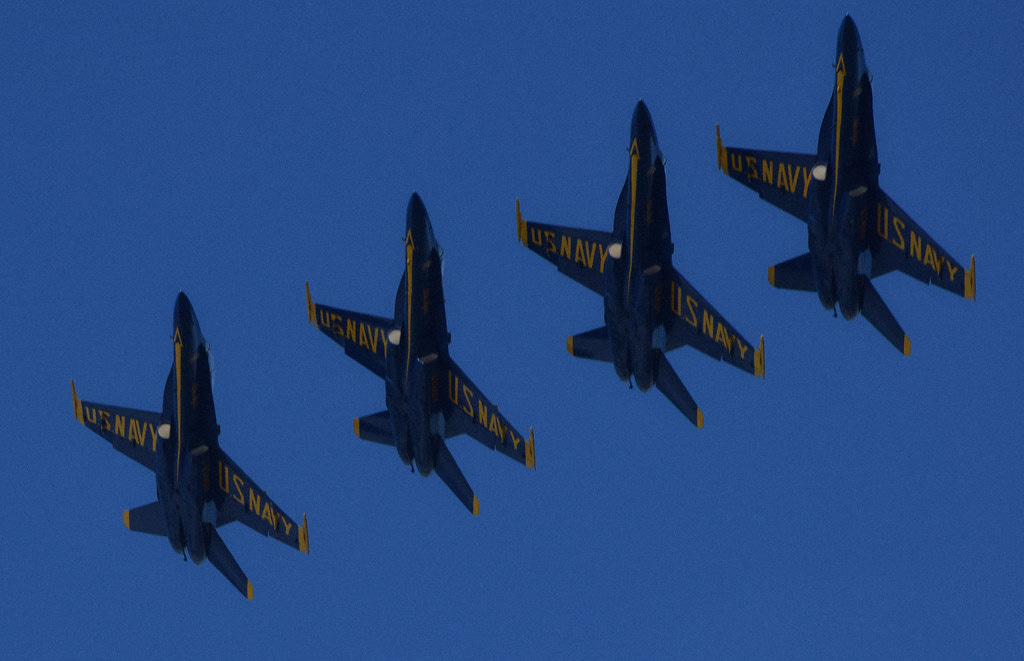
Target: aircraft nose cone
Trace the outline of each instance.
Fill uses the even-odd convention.
[[[837,50],[841,53],[854,53],[862,49],[858,30],[851,16],[847,14],[844,18],[839,31]]]
[[[415,251],[422,249],[429,251],[435,244],[434,236],[428,214],[424,204],[418,194],[414,192],[410,199],[407,210],[407,224],[406,241],[412,240]]]
[[[652,119],[645,103],[641,99],[637,104],[632,118],[631,137],[631,150],[632,142],[636,143],[641,161],[648,166],[661,156]]]
[[[198,333],[198,325],[193,307],[189,299],[183,292],[179,292],[176,300],[174,312],[174,325],[175,331],[184,342],[190,343],[193,335]]]
[[[178,325],[184,325],[179,322],[190,322],[193,315],[193,309],[189,299],[183,291],[180,291],[176,299],[175,306],[175,319]]]
[[[632,121],[632,134],[636,137],[646,134],[653,133],[653,123],[648,108],[642,99],[637,104],[634,111]]]

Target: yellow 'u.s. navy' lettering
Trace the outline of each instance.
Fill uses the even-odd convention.
[[[323,328],[330,328],[333,334],[372,353],[387,356],[387,342],[385,329],[351,318],[346,318],[342,315],[325,308],[317,307],[317,324]]]
[[[108,411],[91,406],[83,405],[82,409],[85,420],[89,425],[96,427],[102,432],[111,432],[141,447],[148,447],[154,452],[156,451],[157,437],[156,427],[150,422],[117,413],[112,414]]]
[[[670,308],[673,314],[695,329],[700,333],[720,345],[730,354],[734,353],[734,348],[739,354],[740,360],[745,360],[746,354],[750,348],[738,335],[732,332],[728,325],[714,315],[713,311],[701,305],[701,302],[689,294],[685,294],[674,280],[670,284]]]
[[[267,522],[271,528],[289,537],[294,523],[289,521],[285,514],[277,509],[267,495],[252,485],[247,484],[245,478],[222,461],[218,461],[218,485],[222,492],[229,495],[237,502],[253,513]]]
[[[607,256],[607,247],[600,242],[591,241],[550,230],[546,230],[535,227],[529,227],[529,242],[535,246],[542,247],[547,254],[556,254],[562,258],[573,262],[588,269],[596,269],[603,274]]]
[[[960,268],[944,255],[938,246],[934,246],[929,242],[911,225],[908,237],[906,232],[908,223],[891,211],[887,205],[879,202],[877,206],[876,225],[876,231],[879,238],[886,241],[909,257],[932,269],[939,278],[945,276],[950,283],[954,282]]]
[[[729,167],[732,171],[743,173],[749,180],[765,182],[794,195],[799,191],[803,198],[807,198],[811,179],[810,170],[806,167],[781,161],[775,161],[753,155],[746,155],[732,151],[728,151]]]
[[[523,442],[523,438],[517,436],[512,427],[498,414],[497,407],[490,404],[477,393],[466,383],[460,380],[459,376],[448,369],[448,395],[449,401],[465,413],[469,418],[492,434],[498,443],[505,444],[507,440],[512,442],[514,450],[518,450],[519,444]]]

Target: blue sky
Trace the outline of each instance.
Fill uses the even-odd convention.
[[[918,12],[881,3],[697,6],[590,3],[585,11],[529,2],[510,5],[306,2],[280,7],[231,3],[118,7],[74,4],[0,9],[0,219],[0,308],[7,453],[0,482],[7,542],[0,556],[2,647],[17,657],[175,656],[197,647],[214,657],[633,657],[1009,657],[1024,649],[1023,497],[1021,436],[1022,212],[1019,34],[1024,12],[1017,3],[948,3]],[[856,19],[872,74],[882,187],[961,263],[977,255],[978,301],[973,303],[895,273],[875,285],[914,343],[911,357],[900,356],[865,320],[832,319],[812,295],[770,289],[765,268],[805,251],[805,228],[715,170],[714,123],[728,145],[812,152],[830,91],[836,34],[846,11]],[[629,391],[609,366],[568,356],[563,338],[602,324],[601,301],[515,242],[515,199],[528,220],[608,230],[626,170],[630,116],[641,96],[651,111],[665,156],[676,266],[743,335],[765,335],[767,379],[763,382],[687,348],[669,358],[706,415],[698,432],[657,392]],[[421,194],[446,254],[445,283],[452,355],[516,426],[536,428],[536,473],[462,437],[449,446],[480,499],[480,517],[471,517],[438,479],[413,476],[392,451],[354,438],[350,420],[383,409],[383,385],[306,322],[303,282],[322,303],[385,316],[401,274],[405,207],[413,190]],[[178,290],[188,293],[216,356],[215,395],[223,448],[293,517],[309,515],[311,554],[307,557],[234,523],[221,534],[256,588],[247,603],[212,567],[182,563],[163,540],[126,531],[120,512],[155,499],[154,478],[73,421],[69,380],[87,400],[156,410],[172,356],[170,315]]]

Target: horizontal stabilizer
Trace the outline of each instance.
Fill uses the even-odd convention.
[[[810,252],[768,268],[768,279],[771,285],[777,288],[814,292],[818,289],[815,284]]]
[[[352,422],[355,434],[358,438],[391,446],[394,446],[394,440],[390,422],[390,417],[387,410],[356,419]]]
[[[607,327],[603,326],[587,332],[567,338],[567,350],[573,356],[608,362],[612,360],[609,332]]]
[[[683,384],[663,353],[657,351],[658,358],[656,386],[698,429],[703,427],[703,415],[696,403]]]
[[[237,563],[213,526],[207,526],[208,536],[207,557],[216,568],[249,600],[253,600],[253,587]]]
[[[479,507],[478,499],[457,465],[445,443],[440,441],[437,460],[435,466],[435,472],[474,516],[478,515]]]
[[[900,325],[879,295],[868,278],[861,276],[861,284],[862,294],[861,311],[864,317],[891,343],[906,356],[910,356],[911,344]]]
[[[146,505],[124,511],[123,516],[124,525],[129,530],[162,536],[166,536],[166,527],[164,513],[158,500]]]

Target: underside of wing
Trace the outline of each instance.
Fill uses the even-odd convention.
[[[608,255],[608,247],[611,242],[612,233],[599,231],[543,224],[524,221],[520,213],[519,204],[517,199],[517,235],[521,243],[556,266],[558,270],[599,295],[605,295],[604,269]]]
[[[446,368],[447,388],[447,409],[445,413],[445,437],[449,438],[461,434],[467,434],[486,446],[502,453],[529,468],[535,468],[534,444],[532,427],[527,438],[518,432],[465,374],[454,361],[449,360]]]
[[[755,150],[723,146],[717,125],[716,127],[717,154],[718,166],[725,174],[758,193],[760,197],[806,223],[809,215],[808,196],[816,156],[812,154]]]
[[[308,282],[306,286],[307,305],[309,321],[325,334],[344,348],[346,354],[380,377],[385,378],[386,357],[388,348],[387,334],[393,329],[394,323],[392,319],[365,314],[314,303],[310,297]]]
[[[217,507],[217,525],[220,526],[236,520],[241,522],[261,534],[272,537],[300,551],[308,553],[308,531],[305,515],[301,526],[285,514],[261,488],[238,467],[223,450],[219,450],[215,465],[217,472],[216,484],[210,484]]]
[[[876,277],[895,270],[899,270],[923,282],[935,285],[974,301],[976,294],[974,259],[972,255],[970,269],[966,268],[955,260],[895,203],[884,191],[878,190],[878,201],[875,211],[875,232],[870,241],[872,257],[871,277]]]
[[[764,378],[764,359],[763,336],[758,346],[753,345],[737,332],[725,319],[689,282],[673,269],[671,276],[666,327],[666,351],[685,345],[691,345],[711,357],[725,361],[756,376]]]
[[[77,421],[112,444],[113,448],[151,470],[155,470],[157,438],[161,430],[161,413],[95,403],[78,399],[73,380],[71,382],[75,417]]]

